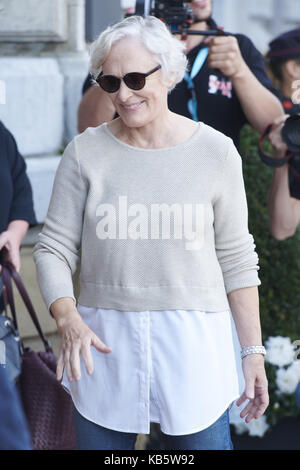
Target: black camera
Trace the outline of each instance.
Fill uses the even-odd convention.
[[[268,135],[272,127],[272,123],[268,126],[260,137],[258,149],[261,160],[267,165],[274,168],[282,166],[287,162],[289,166],[289,182],[290,196],[300,200],[300,113],[289,117],[286,121],[282,129],[281,133],[283,141],[285,142],[288,148],[288,152],[284,158],[275,158],[265,154],[262,148],[262,140]]]
[[[134,14],[144,16],[151,15],[158,18],[168,25],[172,34],[179,34],[184,41],[188,35],[220,36],[230,36],[231,34],[221,29],[198,31],[188,29],[194,22],[194,17],[192,9],[188,4],[190,3],[183,0],[136,0],[136,8]],[[130,14],[126,16],[132,16]]]
[[[300,153],[300,114],[296,114],[291,116],[286,120],[286,121],[282,129],[282,137],[284,141],[287,145],[290,151],[294,152],[294,153],[299,155]]]
[[[289,117],[286,121],[282,129],[282,139],[286,144],[290,152],[294,153],[289,162],[290,167],[289,178],[290,190],[291,196],[295,198],[300,199],[300,114],[296,114]]]
[[[150,14],[160,19],[168,25],[171,29],[171,31],[180,27],[185,31],[193,22],[193,12],[191,8],[182,0],[156,0],[152,3],[152,7],[150,10]]]

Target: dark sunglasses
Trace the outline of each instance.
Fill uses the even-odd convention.
[[[132,72],[125,75],[124,77],[120,78],[113,75],[102,75],[102,71],[95,81],[100,85],[103,90],[109,93],[116,93],[119,89],[121,84],[121,80],[123,80],[127,87],[134,90],[140,90],[144,87],[146,82],[146,78],[153,73],[161,68],[161,65],[158,65],[147,73]]]

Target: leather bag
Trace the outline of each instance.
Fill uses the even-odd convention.
[[[57,358],[54,353],[49,342],[44,336],[36,313],[20,276],[12,264],[8,260],[6,248],[6,253],[2,257],[2,272],[4,296],[5,316],[7,322],[7,308],[9,304],[12,314],[11,323],[13,327],[13,334],[19,337],[15,304],[11,280],[13,280],[16,286],[43,343],[45,351],[36,352],[29,348],[24,346],[21,339],[14,342],[19,344],[20,360],[20,373],[18,379],[18,386],[29,428],[34,449],[39,450],[75,450],[75,433],[73,419],[73,405],[71,397],[56,379]]]

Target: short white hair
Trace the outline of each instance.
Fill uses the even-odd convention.
[[[174,77],[173,85],[169,88],[169,92],[175,87],[177,83],[181,82],[187,69],[188,61],[185,52],[185,47],[184,43],[174,37],[165,24],[160,20],[153,16],[141,17],[143,16],[131,16],[111,26],[107,27],[91,45],[90,50],[90,72],[95,80],[102,71],[102,66],[109,54],[113,45],[123,39],[130,37],[138,39],[155,58],[162,68],[163,78],[168,79],[172,73]]]

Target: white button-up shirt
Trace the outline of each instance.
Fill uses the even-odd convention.
[[[94,372],[90,376],[86,371],[84,362],[81,356],[81,380],[69,382],[65,370],[63,376],[62,385],[71,394],[73,402],[79,413],[89,420],[104,427],[117,431],[150,434],[150,422],[159,422],[162,433],[173,435],[183,435],[198,432],[208,427],[215,422],[241,393],[242,378],[241,373],[240,347],[230,310],[219,312],[207,312],[191,310],[173,310],[136,312],[86,307],[78,304],[77,308],[83,320],[104,343],[112,348],[112,353],[103,353],[91,347],[94,364]]]

